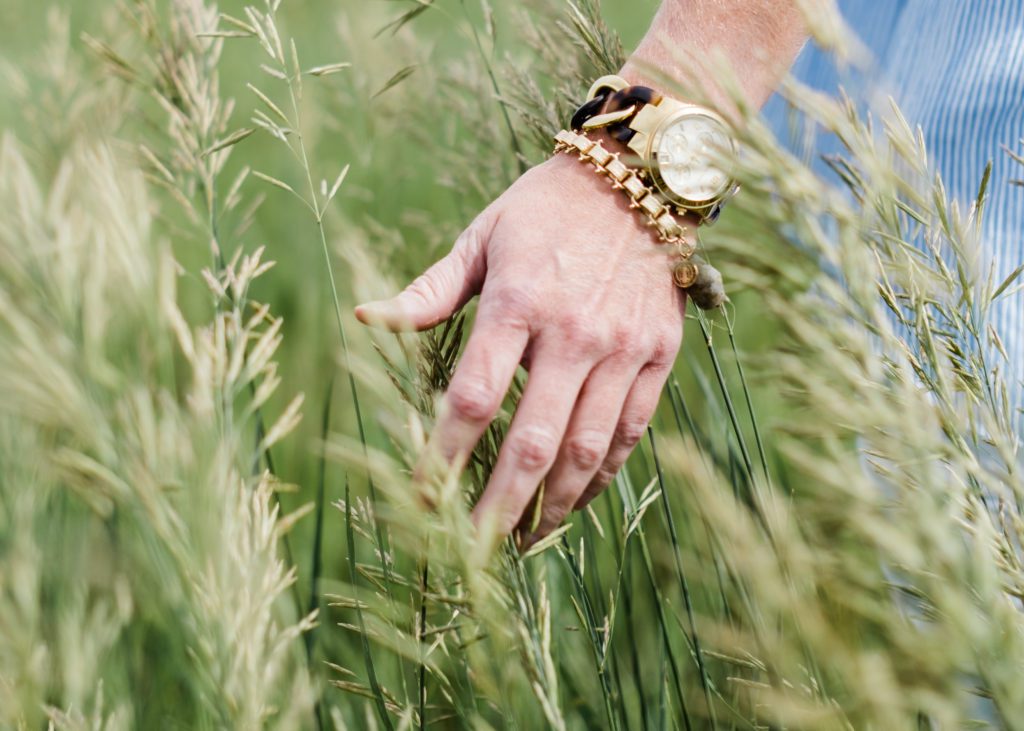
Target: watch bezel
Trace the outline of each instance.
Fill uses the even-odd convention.
[[[673,204],[689,210],[703,210],[712,208],[726,198],[728,194],[735,186],[729,170],[723,170],[725,180],[719,191],[713,196],[704,200],[690,200],[682,197],[672,190],[662,176],[657,152],[663,137],[667,130],[684,118],[693,117],[705,117],[720,126],[729,144],[728,154],[733,157],[736,153],[736,145],[730,134],[728,125],[722,117],[710,110],[700,107],[688,106],[672,112],[663,119],[649,139],[646,155],[651,178],[654,185],[660,194]]]

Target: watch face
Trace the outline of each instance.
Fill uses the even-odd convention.
[[[682,200],[694,203],[710,202],[721,196],[730,185],[729,175],[716,164],[716,160],[731,149],[731,141],[722,123],[712,117],[701,114],[689,114],[669,122],[658,138],[654,152],[657,160],[659,174],[670,193]]]

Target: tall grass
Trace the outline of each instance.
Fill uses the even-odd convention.
[[[204,0],[176,0],[168,6],[133,2],[77,46],[59,16],[38,64],[12,72],[24,122],[0,142],[0,528],[0,725],[18,728],[327,728],[962,728],[974,722],[1013,729],[1022,717],[1022,497],[1018,428],[1001,340],[988,315],[1018,284],[991,280],[979,236],[987,176],[975,202],[950,201],[917,134],[893,107],[870,125],[850,103],[788,83],[783,93],[793,107],[845,145],[832,183],[780,147],[752,110],[741,107],[741,194],[703,239],[704,255],[724,273],[734,305],[687,319],[687,343],[647,438],[605,495],[527,553],[472,529],[467,510],[490,474],[522,377],[462,475],[444,474],[413,488],[409,479],[473,318],[470,310],[423,336],[387,336],[354,329],[347,306],[411,274],[395,254],[453,239],[473,212],[549,149],[549,138],[590,78],[618,67],[623,47],[591,0],[537,2],[511,12],[450,2],[410,3],[372,21],[413,48],[433,15],[464,35],[468,56],[431,65],[358,56],[368,45],[355,8],[343,6],[340,36],[352,44],[309,62],[286,5],[268,1],[226,16]],[[387,148],[354,148],[352,161],[323,154],[332,132],[371,140],[357,107],[371,103],[388,139],[410,140],[458,198],[400,212],[401,185],[375,191],[389,220],[362,212],[360,181],[393,159]],[[325,315],[313,325],[274,316],[311,292]],[[832,15],[811,17],[823,45],[844,37]],[[448,109],[434,127],[402,109]],[[299,281],[267,260],[308,263]],[[332,353],[334,368],[293,366]],[[772,333],[755,351],[744,327]],[[292,389],[299,371],[311,405]]]
[[[277,480],[254,463],[292,429],[299,402],[271,422],[258,442],[252,439],[254,414],[277,385],[273,355],[280,342],[281,321],[247,296],[252,281],[266,272],[259,250],[202,272],[213,307],[205,323],[188,324],[177,304],[178,268],[167,245],[156,238],[146,181],[109,131],[90,134],[86,127],[81,137],[66,139],[53,170],[33,169],[32,160],[55,151],[5,135],[0,150],[0,197],[7,212],[0,230],[0,334],[3,369],[2,577],[0,597],[3,637],[0,718],[10,727],[152,727],[173,719],[186,726],[300,726],[311,698],[309,674],[294,652],[296,638],[310,627],[314,617],[285,617],[278,611],[296,572],[279,554],[279,543],[295,516],[282,517],[274,502]],[[101,107],[121,100],[94,93],[79,106],[82,116],[101,118]]]

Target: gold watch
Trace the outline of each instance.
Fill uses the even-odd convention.
[[[725,120],[715,112],[702,106],[684,103],[661,94],[648,87],[631,85],[620,76],[603,76],[592,85],[586,101],[572,118],[572,128],[584,132],[603,129],[639,157],[641,171],[662,199],[682,213],[695,215],[702,224],[716,221],[724,203],[738,190],[730,170],[721,161],[732,159],[736,153],[736,146]]]

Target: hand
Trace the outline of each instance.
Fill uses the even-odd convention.
[[[559,155],[527,172],[483,212],[458,239],[450,252],[393,299],[360,305],[355,312],[360,321],[397,329],[428,329],[447,319],[477,293],[481,294],[475,324],[441,407],[430,445],[461,469],[478,440],[498,411],[520,362],[529,372],[528,380],[487,487],[473,510],[475,520],[493,510],[499,532],[509,534],[522,520],[543,479],[545,483],[539,526],[524,542],[532,543],[558,526],[571,509],[580,509],[610,483],[646,430],[681,342],[685,295],[672,284],[668,252],[610,183],[568,155]]]

